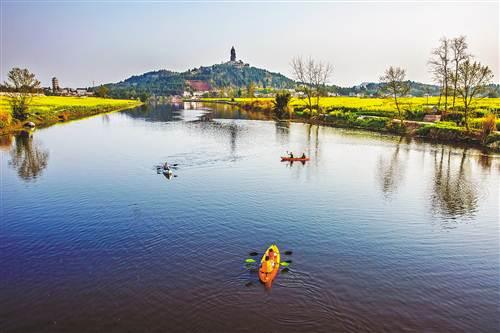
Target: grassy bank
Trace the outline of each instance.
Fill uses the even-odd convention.
[[[293,98],[290,103],[290,120],[295,121],[313,123],[330,126],[361,129],[420,137],[445,142],[453,142],[480,145],[500,152],[500,134],[496,133],[485,133],[483,128],[488,114],[500,115],[500,98],[487,98],[478,100],[470,114],[469,126],[471,130],[466,132],[463,122],[464,115],[460,100],[457,100],[455,109],[447,113],[440,122],[433,123],[423,122],[425,115],[434,113],[433,109],[439,102],[439,97],[414,97],[401,99],[401,105],[404,110],[406,122],[403,128],[399,122],[394,120],[397,116],[397,109],[392,99],[382,98],[333,97],[325,97],[320,100],[320,112],[308,109],[303,99]],[[240,98],[228,99],[205,99],[201,101],[236,104],[243,109],[266,112],[273,112],[273,98]],[[497,116],[496,124],[492,125],[500,131],[500,120]]]
[[[133,100],[125,100],[109,99],[90,97],[72,97],[50,96],[38,96],[34,97],[29,108],[29,116],[27,120],[23,121],[18,121],[12,118],[10,107],[7,96],[0,96],[0,134],[4,134],[14,132],[20,130],[26,122],[30,121],[36,124],[37,127],[43,127],[51,125],[55,123],[73,120],[102,113],[121,110],[135,107],[143,103]]]

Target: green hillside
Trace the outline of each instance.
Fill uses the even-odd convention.
[[[293,88],[295,85],[294,81],[281,74],[249,66],[239,62],[234,62],[196,68],[182,73],[165,70],[154,71],[131,77],[121,82],[113,84],[107,84],[111,96],[117,98],[132,98],[139,97],[144,93],[159,95],[178,95],[182,94],[184,90],[189,90],[189,80],[201,81],[214,89],[226,88],[230,87],[235,88],[241,88],[245,87],[252,82],[258,86],[265,88],[283,89],[284,88]]]

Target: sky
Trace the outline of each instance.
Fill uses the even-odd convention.
[[[311,57],[316,60],[330,63],[334,68],[330,83],[345,86],[357,85],[363,82],[376,82],[386,68],[392,65],[406,68],[408,79],[428,83],[432,81],[427,64],[432,49],[436,47],[443,36],[450,38],[462,35],[467,37],[470,52],[481,62],[491,67],[495,75],[494,82],[499,83],[499,2],[401,1],[346,1],[280,2],[264,1],[244,2],[226,1],[212,2],[108,0],[50,1],[0,0],[0,78],[3,82],[12,67],[28,68],[37,75],[43,86],[49,86],[51,77],[56,76],[63,87],[84,87],[123,80],[131,76],[153,70],[164,69],[179,71],[229,60],[230,47],[234,45],[238,58],[253,66],[292,76],[291,59],[296,56]]]

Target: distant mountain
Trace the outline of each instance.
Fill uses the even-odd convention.
[[[123,81],[112,84],[106,84],[112,97],[123,98],[137,97],[144,93],[159,95],[181,95],[184,91],[215,90],[223,88],[244,88],[252,82],[259,87],[277,89],[291,88],[295,87],[295,82],[281,74],[250,66],[240,61],[231,61],[226,63],[192,69],[184,72],[176,72],[165,70],[154,71],[131,77]]]

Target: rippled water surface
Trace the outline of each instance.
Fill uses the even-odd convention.
[[[0,332],[257,332],[404,332],[494,332],[499,330],[499,157],[471,149],[416,142],[379,134],[262,120],[265,116],[219,107],[211,112],[201,105],[186,105],[190,110],[165,106],[108,114],[11,137],[1,137]],[[280,273],[269,291],[259,283],[256,272],[243,264],[251,251],[261,252],[272,242],[294,254],[284,257],[292,262],[288,270]],[[309,163],[281,163],[279,159],[287,150],[312,156]],[[166,160],[179,166],[170,179],[156,172],[155,166]]]

